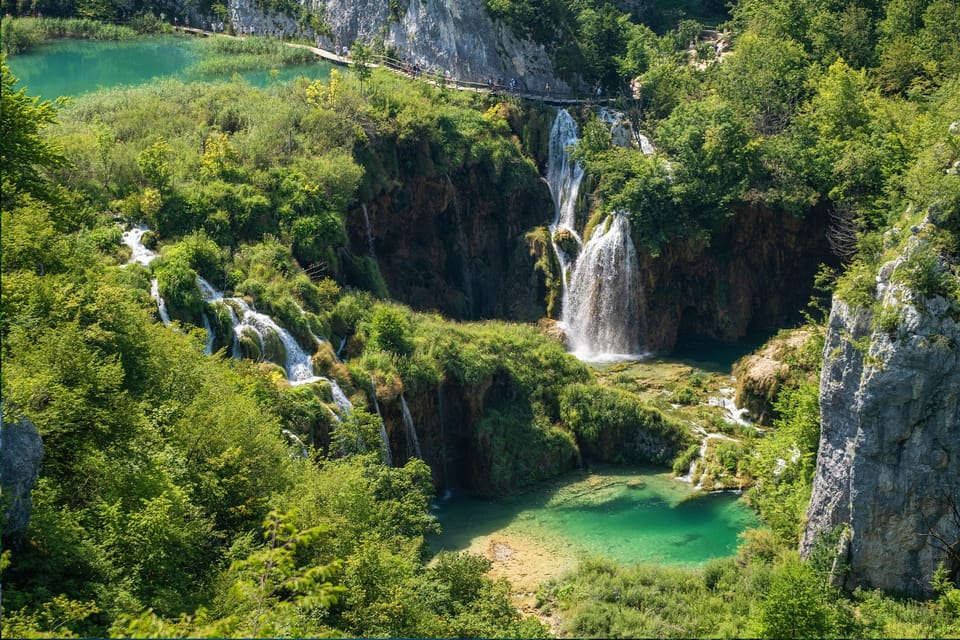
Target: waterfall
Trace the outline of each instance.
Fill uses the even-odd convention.
[[[408,444],[408,455],[422,460],[423,456],[418,439],[414,422],[407,403],[403,394],[401,393],[400,398],[402,417],[406,432]]]
[[[744,408],[737,408],[734,399],[735,390],[732,388],[721,388],[719,391],[720,396],[712,396],[708,398],[708,404],[722,408],[724,412],[722,417],[724,421],[731,425],[750,426],[755,426],[749,419],[749,410]]]
[[[372,258],[376,258],[374,247],[374,236],[373,238],[371,223],[369,218],[368,209],[364,202],[361,206],[366,230],[369,256]]]
[[[642,287],[636,250],[632,241],[629,220],[624,212],[616,212],[596,228],[586,245],[576,232],[576,207],[580,185],[584,176],[584,168],[570,158],[567,148],[579,141],[576,123],[567,111],[560,109],[551,130],[547,175],[547,181],[554,199],[555,217],[551,230],[554,249],[561,267],[563,291],[562,325],[573,353],[582,360],[601,361],[641,358],[639,339],[642,327]],[[573,238],[578,248],[577,256],[570,256],[556,241],[561,232]]]
[[[293,336],[267,315],[256,312],[243,298],[235,297],[226,298],[203,278],[197,275],[197,285],[205,302],[215,305],[226,304],[233,314],[234,354],[239,350],[239,338],[247,331],[257,336],[262,350],[265,336],[274,335],[283,344],[284,356],[283,364],[289,382],[293,385],[299,385],[317,381],[322,378],[314,374],[312,356],[304,351]]]
[[[473,318],[475,304],[469,259],[466,249],[468,245],[466,228],[463,222],[463,217],[456,190],[448,172],[445,176],[450,195],[455,218],[455,228],[457,232],[457,246],[453,248],[460,259],[460,266],[462,277],[466,318]]]
[[[159,254],[145,247],[142,243],[142,236],[150,229],[141,223],[122,233],[122,243],[131,248],[131,257],[124,266],[134,263],[138,263],[144,266],[148,266]]]
[[[349,399],[335,380],[327,378],[328,383],[329,382],[334,403],[343,414],[347,415],[351,414],[353,410],[353,406]]]
[[[294,454],[290,457],[298,457],[306,459],[309,458],[309,452],[307,447],[301,438],[291,431],[285,428],[280,431],[287,439],[291,445],[299,447],[299,455]]]
[[[171,319],[167,310],[165,302],[159,292],[159,286],[157,278],[153,278],[151,281],[151,295],[157,302],[159,316],[162,322],[166,325],[171,325]]]
[[[203,326],[207,334],[204,353],[210,356],[213,352],[213,347],[216,335],[205,312],[202,312],[202,318]]]
[[[640,357],[638,338],[641,328],[642,290],[636,252],[631,238],[629,222],[625,214],[617,213],[595,229],[591,238],[584,247],[574,266],[563,304],[563,323],[574,354],[585,360],[613,360]]]
[[[374,405],[375,410],[380,422],[380,435],[384,448],[384,459],[387,466],[393,466],[392,457],[390,447],[389,439],[382,416],[377,398],[375,385],[371,377],[370,387],[371,385],[371,395]]]
[[[149,249],[142,244],[142,237],[150,229],[143,224],[138,224],[121,234],[122,242],[131,249],[131,257],[121,268],[134,263],[147,267],[158,257],[157,253]],[[162,322],[166,325],[171,325],[171,319],[165,302],[159,292],[158,280],[154,277],[151,281],[150,295],[156,300],[158,308],[158,314]]]

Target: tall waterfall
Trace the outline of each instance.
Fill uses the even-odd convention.
[[[550,228],[551,238],[555,239],[559,231],[569,232],[579,246],[583,243],[576,231],[575,215],[580,185],[585,174],[584,166],[571,158],[567,148],[578,142],[578,132],[576,123],[566,110],[560,109],[551,130],[547,170],[547,182],[554,200],[555,212],[554,221]],[[554,242],[553,247],[560,263],[565,294],[568,271],[575,256],[570,256]]]
[[[407,437],[408,443],[409,455],[423,460],[423,457],[414,422],[407,403],[403,394],[401,393],[400,398],[402,417]]]
[[[550,139],[547,178],[555,204],[555,221],[551,228],[555,250],[562,268],[563,294],[562,325],[574,354],[582,360],[598,361],[640,358],[640,336],[642,328],[642,287],[636,250],[632,241],[629,220],[624,212],[614,213],[596,228],[585,246],[575,230],[575,210],[584,168],[570,158],[567,148],[578,141],[576,124],[568,113],[560,109],[553,126]],[[555,241],[560,232],[569,233],[575,240],[579,248],[577,256],[569,256]]]
[[[631,237],[629,222],[625,214],[615,213],[603,224],[599,225],[577,259],[565,295],[563,309],[563,323],[574,353],[582,359],[609,360],[639,357],[640,347],[638,338],[641,330],[642,290],[636,252]]]
[[[361,209],[362,209],[366,232],[368,245],[368,253],[371,258],[375,258],[374,240],[371,223],[369,217],[368,209],[366,204],[362,202]]]

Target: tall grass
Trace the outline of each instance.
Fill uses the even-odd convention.
[[[308,50],[295,47],[290,47],[272,39],[260,37],[251,37],[240,39],[221,37],[215,37],[202,40],[201,59],[189,69],[190,73],[207,74],[230,74],[249,70],[292,65],[308,64],[316,60],[315,55]]]
[[[2,34],[2,52],[9,54],[16,54],[27,50],[46,40],[65,38],[71,38],[105,40],[117,40],[133,38],[137,35],[137,31],[130,27],[105,23],[87,19],[65,18],[4,18],[0,30]]]

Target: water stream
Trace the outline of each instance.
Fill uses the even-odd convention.
[[[584,168],[570,157],[568,149],[579,140],[576,123],[566,110],[560,109],[551,130],[547,174],[547,181],[554,199],[555,217],[550,229],[554,250],[560,264],[563,287],[562,325],[572,352],[583,361],[610,361],[642,358],[641,341],[643,330],[643,291],[636,250],[633,244],[627,212],[614,213],[596,227],[586,245],[576,231],[576,209]],[[560,236],[565,237],[564,243],[576,244],[576,256],[561,245]]]

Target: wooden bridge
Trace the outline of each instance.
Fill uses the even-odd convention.
[[[471,81],[442,75],[436,72],[415,72],[411,65],[401,60],[381,55],[375,55],[372,62],[366,64],[372,68],[385,68],[411,79],[419,79],[439,87],[444,87],[462,91],[512,96],[525,100],[536,101],[559,107],[583,104],[605,104],[617,101],[619,97],[590,96],[566,91],[545,90],[538,92],[527,89],[511,89],[500,84]],[[322,48],[300,43],[283,42],[287,46],[305,49],[334,64],[345,66],[352,66],[357,64],[354,60]],[[200,28],[180,26],[180,30],[202,37],[214,36],[240,39],[244,36],[208,31]]]

